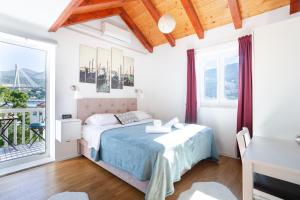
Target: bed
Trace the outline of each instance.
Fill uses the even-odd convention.
[[[153,134],[145,133],[145,126],[149,125],[153,122],[149,119],[127,125],[118,125],[101,131],[94,127],[83,127],[84,135],[89,134],[88,130],[92,128],[95,133],[102,133],[96,137],[91,139],[99,141],[99,147],[93,147],[88,144],[93,142],[86,137],[79,141],[80,153],[95,163],[128,183],[144,193],[146,200],[163,200],[166,196],[171,195],[174,191],[173,183],[180,180],[181,175],[182,175],[193,166],[203,159],[218,159],[218,154],[215,146],[212,129],[208,127],[197,125],[186,125],[184,129],[178,130],[173,128],[172,132],[167,134]],[[123,98],[121,99],[79,99],[77,103],[78,108],[78,117],[83,121],[89,116],[96,113],[120,113],[137,110],[137,103],[135,98]]]

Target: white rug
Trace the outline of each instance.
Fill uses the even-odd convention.
[[[52,196],[47,200],[89,200],[88,195],[86,193],[82,192],[63,192],[61,193],[56,194]]]
[[[221,184],[214,182],[196,182],[198,183],[194,183],[190,189],[186,191],[181,193],[178,199],[179,200],[238,200],[227,187]]]

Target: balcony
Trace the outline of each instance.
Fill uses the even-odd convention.
[[[36,135],[34,134],[33,130],[29,128],[30,124],[35,123],[40,123],[45,122],[45,108],[20,108],[16,109],[0,109],[0,116],[5,117],[12,114],[18,118],[7,128],[4,134],[11,141],[16,145],[16,149],[10,146],[0,137],[0,163],[11,160],[39,154],[45,153],[46,147],[45,143],[42,139],[37,139],[35,143],[31,147],[29,143],[31,139],[35,139]],[[45,130],[42,131],[43,138],[45,138]]]

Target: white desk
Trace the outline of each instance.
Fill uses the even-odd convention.
[[[253,137],[242,158],[243,164],[243,200],[253,200],[253,174],[254,172],[258,173],[283,180],[300,185],[300,146],[294,141],[276,139],[260,137]]]

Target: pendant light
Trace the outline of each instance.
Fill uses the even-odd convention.
[[[172,15],[168,14],[164,14],[166,15],[161,16],[158,22],[158,27],[161,32],[166,34],[170,33],[175,29],[176,23],[176,22]]]

